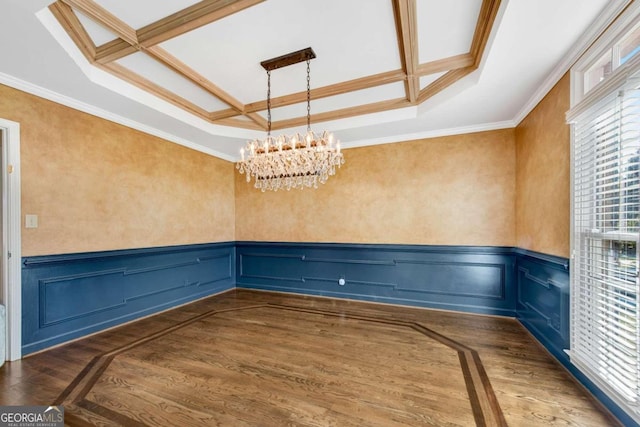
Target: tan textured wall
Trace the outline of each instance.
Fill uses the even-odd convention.
[[[0,117],[21,123],[22,214],[38,214],[39,228],[22,230],[22,248],[24,256],[213,242],[234,240],[234,183],[232,163],[216,158],[10,88],[0,84]]]
[[[346,165],[320,189],[271,192],[262,193],[245,182],[245,176],[236,173],[236,240],[266,241],[379,243],[453,245],[500,245],[513,246],[515,242],[515,138],[513,129],[502,130],[345,150]]]
[[[517,247],[564,257],[569,257],[570,238],[570,128],[565,122],[565,112],[569,109],[570,83],[567,73],[527,117],[516,127],[517,179],[516,177]]]

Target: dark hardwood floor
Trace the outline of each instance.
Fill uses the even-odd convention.
[[[70,425],[273,426],[294,425],[317,426],[398,426],[402,425],[477,426],[611,426],[620,425],[513,319],[245,290],[234,290],[10,363],[0,369],[0,401],[1,405],[62,404],[65,408],[65,422]]]

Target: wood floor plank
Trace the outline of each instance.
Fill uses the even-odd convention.
[[[315,356],[317,359],[320,348],[310,348],[308,343],[303,349],[297,344],[288,348],[284,346],[284,342],[274,342],[273,336],[269,338],[272,345],[267,352],[260,353],[261,347],[257,347],[258,352],[251,352],[251,346],[255,347],[254,342],[266,333],[266,331],[241,329],[242,323],[248,323],[254,325],[260,323],[264,328],[269,326],[263,321],[270,317],[263,314],[262,322],[258,322],[254,319],[246,319],[244,313],[242,318],[238,318],[241,324],[230,324],[226,331],[225,338],[228,339],[224,344],[226,352],[232,352],[235,356],[235,371],[256,376],[247,380],[253,382],[259,382],[260,378],[265,377],[272,383],[279,378],[289,380],[299,386],[305,384],[305,379],[317,371],[318,366],[313,363],[308,364],[309,358]],[[184,345],[182,339],[186,338],[193,342],[191,355],[201,355],[203,351],[209,350],[207,356],[215,360],[218,356],[211,351],[215,348],[215,343],[202,343],[202,337],[198,331],[193,331],[196,325],[181,330],[180,337],[170,336],[163,337],[154,344],[162,349],[168,350],[163,361],[158,360],[156,350],[152,350],[149,346],[144,346],[146,352],[150,352],[156,356],[153,360],[154,367],[162,366],[167,367],[167,359]],[[307,362],[307,368],[313,368],[299,373],[291,372],[291,364],[279,367],[271,365],[267,366],[260,364],[261,359],[269,357],[276,359],[287,356],[290,360],[303,359]],[[383,389],[387,392],[398,395],[407,390],[407,381],[410,385],[412,380],[417,381],[419,378],[404,378],[405,382],[397,387],[397,390],[391,391],[389,385],[401,380],[404,372],[400,371],[384,374],[391,379]],[[373,371],[381,366],[389,365],[396,359],[389,358],[385,360],[376,359],[370,368],[372,372],[368,373],[360,371],[356,375],[381,380],[385,378],[376,378]],[[191,365],[192,358],[188,356],[179,356],[170,367],[178,370],[185,365]],[[233,341],[237,335],[236,330],[243,330],[244,346],[235,346]],[[440,395],[430,403],[431,408],[436,403],[450,404],[452,395],[445,399]],[[296,323],[295,328],[301,331],[311,330],[304,319]],[[208,375],[207,366],[197,366],[194,371]],[[148,354],[140,354],[136,351],[135,357],[145,360],[151,360]],[[223,331],[218,328],[209,332],[219,339]],[[371,384],[365,384],[359,392],[364,395]],[[336,354],[320,354],[320,363],[324,357],[336,357]],[[339,372],[340,377],[336,376],[328,381],[333,382],[346,374],[345,372]],[[449,380],[444,390],[452,391],[451,383]],[[282,316],[272,320],[287,321]],[[397,334],[392,341],[397,341],[402,334]],[[412,396],[412,400],[420,400],[420,396]],[[234,367],[226,366],[227,370],[234,370]],[[383,335],[386,340],[386,333],[391,331],[385,330]],[[309,340],[312,344],[315,340],[310,336]],[[337,384],[346,388],[348,384]],[[429,388],[434,389],[432,380]],[[206,319],[206,321],[216,323],[211,319]],[[289,338],[294,338],[298,335],[294,334]],[[298,370],[306,366],[297,366]],[[131,352],[128,356],[135,356]],[[321,390],[326,394],[328,390]],[[293,353],[298,350],[298,355]],[[325,371],[322,376],[327,376]],[[284,330],[290,335],[290,331]],[[224,376],[221,372],[218,376]],[[352,387],[355,381],[351,381]],[[148,377],[150,373],[143,376]],[[463,401],[467,398],[464,395]],[[248,356],[243,359],[243,355]],[[409,342],[406,338],[404,341]]]
[[[257,291],[233,290],[5,365],[0,371],[0,404],[47,404],[62,400],[68,425],[214,425],[394,426],[409,425],[611,426],[620,425],[513,319]]]

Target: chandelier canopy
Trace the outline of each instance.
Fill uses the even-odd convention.
[[[311,47],[261,62],[267,73],[267,105],[268,133],[264,140],[255,139],[247,142],[245,148],[241,149],[241,160],[236,166],[240,173],[246,173],[247,183],[253,176],[255,180],[254,186],[262,191],[310,187],[318,188],[318,183],[324,184],[345,161],[340,148],[340,142],[336,140],[331,132],[324,131],[319,135],[311,130],[310,119],[310,60],[316,57]],[[305,134],[271,136],[271,70],[298,63],[303,61],[307,62],[307,130]]]

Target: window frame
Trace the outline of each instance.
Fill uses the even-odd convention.
[[[580,57],[570,69],[570,113],[580,104],[584,104],[588,95],[596,89],[607,83],[623,68],[628,68],[629,61],[621,66],[615,67],[611,75],[602,82],[594,87],[586,93],[584,91],[584,77],[587,72],[606,52],[610,50],[623,39],[627,32],[631,30],[638,22],[638,16],[640,13],[640,2],[634,1],[626,4],[624,9],[616,19],[610,25],[589,47]]]
[[[633,2],[627,6],[621,14],[593,44],[586,51],[570,70],[570,104],[571,108],[567,113],[567,121],[571,126],[570,193],[571,213],[570,235],[571,259],[570,267],[571,285],[571,294],[574,294],[576,272],[575,271],[576,249],[578,232],[575,222],[576,209],[575,204],[576,187],[575,176],[575,133],[573,121],[584,113],[602,103],[605,98],[610,97],[612,92],[623,85],[630,75],[640,73],[640,54],[635,55],[623,64],[616,66],[615,62],[612,72],[604,79],[596,84],[585,93],[585,76],[592,66],[597,62],[610,50],[615,55],[615,48],[640,21],[640,2]],[[580,371],[595,384],[612,400],[622,408],[631,418],[640,424],[640,413],[630,406],[613,387],[588,371],[579,361],[570,360]],[[574,306],[572,301],[570,308],[570,336],[572,340],[575,335],[574,320]],[[571,359],[571,350],[566,350],[569,355]]]

